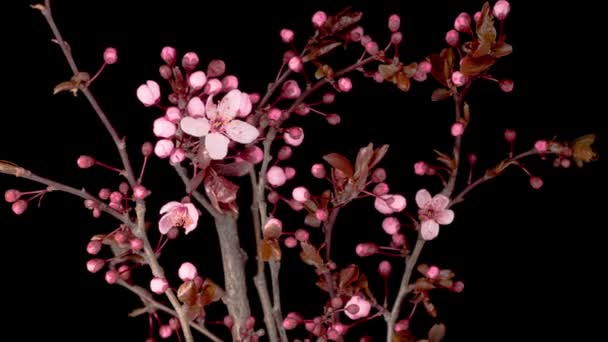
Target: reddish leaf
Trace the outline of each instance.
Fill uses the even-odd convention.
[[[411,84],[410,80],[403,72],[399,72],[396,76],[396,78],[395,82],[398,88],[403,91],[405,92],[409,91],[410,86]]]
[[[327,162],[334,168],[341,171],[345,176],[349,178],[353,176],[353,168],[351,162],[345,157],[337,153],[331,153],[324,156],[323,159]]]
[[[236,205],[235,201],[239,187],[225,178],[216,174],[214,171],[208,172],[204,180],[205,190],[210,200],[215,208],[223,212],[226,207],[232,210],[236,210]]]
[[[309,226],[316,228],[319,228],[321,225],[321,221],[317,219],[316,215],[314,213],[311,213],[307,214],[304,220],[304,223]]]
[[[261,243],[261,255],[264,262],[268,262],[271,259],[272,255],[272,247],[270,241],[266,240],[263,240]]]
[[[439,82],[443,85],[447,87],[451,78],[452,71],[454,59],[454,55],[451,48],[444,48],[440,54],[435,54],[428,56],[432,66],[431,71],[432,76]]]
[[[439,280],[438,284],[443,287],[447,288],[451,288],[453,284],[453,281],[448,279],[442,279],[440,280]]]
[[[444,324],[442,323],[438,323],[440,324],[434,324],[430,329],[428,333],[428,342],[440,342],[444,337],[446,333],[446,328]]]
[[[412,334],[409,329],[408,330],[404,330],[399,332],[395,332],[393,336],[393,342],[415,342],[416,340],[414,336]]]
[[[353,264],[352,264],[342,269],[339,273],[339,288],[342,288],[346,286],[351,284],[359,279],[359,269],[357,265]]]
[[[433,305],[428,297],[424,297],[426,298],[423,301],[423,305],[428,314],[432,317],[436,317],[437,315],[437,311],[434,305]]]
[[[374,155],[372,159],[369,164],[369,167],[372,168],[376,166],[384,157],[389,149],[389,144],[385,144],[374,150]]]
[[[204,312],[203,307],[204,306],[199,303],[195,303],[191,305],[185,304],[182,306],[182,310],[183,308],[185,314],[188,321],[193,321],[198,318],[204,316]]]
[[[471,56],[476,57],[480,57],[488,55],[491,51],[491,49],[495,42],[497,34],[494,25],[493,18],[491,12],[491,8],[490,3],[486,2],[483,7],[481,11],[481,16],[476,28],[477,36],[479,44]]]
[[[227,164],[216,164],[213,168],[218,174],[226,176],[235,176],[240,177],[248,174],[250,170],[253,170],[253,166],[250,162],[241,161],[239,162],[235,162]]]
[[[461,65],[460,70],[465,76],[475,76],[489,69],[496,61],[494,57],[488,55],[477,58],[469,56],[465,56],[461,61]]]
[[[316,212],[319,208],[319,207],[314,201],[309,199],[310,200],[306,200],[303,204],[306,209],[310,212]]]
[[[423,292],[431,290],[436,287],[427,279],[425,278],[418,278],[415,284],[414,288],[419,292]]]
[[[401,68],[401,65],[398,63],[393,63],[389,64],[381,64],[377,67],[379,72],[385,80],[389,81],[393,81],[393,78],[396,74]]]
[[[321,289],[326,292],[330,292],[330,289],[324,277],[322,277],[317,281],[316,285]]]
[[[205,172],[201,170],[191,179],[190,184],[190,188],[192,191],[196,190],[203,181],[205,177]]]
[[[465,102],[463,107],[464,117],[465,122],[467,122],[467,124],[470,120],[470,107],[468,103],[466,102]]]
[[[366,180],[369,172],[369,165],[374,153],[373,144],[369,143],[366,147],[360,149],[356,158],[355,166],[355,170],[353,178],[358,179],[365,178]]]
[[[417,270],[421,273],[425,275],[426,275],[429,269],[429,266],[426,264],[421,264],[417,266]]]
[[[496,58],[500,58],[508,55],[512,53],[513,49],[511,45],[502,41],[498,41],[492,48],[492,53],[491,55]]]
[[[362,12],[356,12],[351,10],[353,9],[349,7],[339,12],[336,16],[329,18],[334,20],[328,20],[332,26],[332,32],[335,34],[347,29],[347,28],[351,27],[360,21],[362,17]]]
[[[334,42],[319,47],[313,48],[311,52],[302,57],[302,61],[305,63],[313,60],[318,58],[319,57],[328,53],[328,52],[343,44],[340,42]]]
[[[197,301],[198,296],[196,286],[194,281],[186,281],[178,288],[177,292],[177,296],[180,301],[185,304],[190,305],[194,305]]]
[[[314,246],[306,242],[300,242],[302,250],[300,254],[301,259],[307,264],[314,266],[317,268],[321,268],[323,264],[323,260]]]
[[[326,77],[333,78],[333,73],[334,75],[333,69],[328,65],[322,65],[316,70],[315,75],[315,77],[316,79],[320,79]]]
[[[413,62],[414,63],[411,63],[402,67],[402,71],[407,78],[411,78],[412,77],[416,74],[418,66],[417,63]]]
[[[273,257],[275,261],[281,261],[282,256],[282,252],[278,240],[273,240],[271,243],[271,247],[272,257]]]
[[[449,89],[443,88],[439,88],[434,90],[431,97],[432,101],[439,101],[447,99],[451,97],[453,92]]]
[[[263,261],[267,262],[273,259],[280,262],[282,254],[281,251],[280,246],[277,240],[262,240],[261,252]]]
[[[331,200],[332,194],[330,190],[325,190],[321,195],[319,199],[319,206],[322,208],[327,208],[329,201]]]
[[[455,169],[456,168],[456,164],[454,160],[449,156],[436,150],[433,150],[434,152],[438,154],[437,160],[441,162],[451,169]]]
[[[206,278],[203,283],[202,288],[200,295],[200,303],[204,306],[217,301],[223,297],[224,291],[217,285],[212,281]]]
[[[202,147],[200,144],[194,159],[194,162],[197,167],[203,171],[207,169],[207,168],[210,164],[212,160],[208,153],[207,149]]]

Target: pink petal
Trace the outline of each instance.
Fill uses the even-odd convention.
[[[425,189],[421,189],[416,193],[415,200],[418,207],[421,208],[427,209],[430,205],[432,198],[429,192]]]
[[[391,209],[395,211],[396,212],[400,212],[405,209],[407,203],[405,198],[403,196],[399,195],[391,195],[391,200],[389,205]]]
[[[455,216],[453,211],[449,209],[447,209],[435,213],[435,217],[434,218],[438,223],[442,225],[446,225],[452,223],[454,219],[454,215]]]
[[[150,80],[149,81],[148,79],[147,84],[152,94],[157,101],[159,99],[161,94],[160,92],[160,88],[157,82]]]
[[[217,106],[213,101],[213,96],[209,96],[207,99],[206,106],[206,115],[209,120],[212,120],[216,118],[217,114]]]
[[[173,218],[171,214],[170,213],[165,215],[159,220],[159,230],[161,234],[167,234],[174,225]]]
[[[208,134],[210,129],[210,125],[208,120],[204,118],[185,117],[181,120],[180,125],[181,129],[186,133],[192,136],[196,137],[200,137],[204,136]]]
[[[250,114],[250,113],[252,109],[252,103],[248,93],[241,93],[241,98],[240,107],[238,113],[238,117],[245,117]]]
[[[391,195],[384,195],[380,198],[381,197],[376,197],[374,204],[376,210],[383,214],[387,215],[393,213],[394,211],[387,203],[385,200],[389,200],[391,197]]]
[[[162,206],[159,213],[162,214],[166,213],[171,210],[182,205],[180,202],[175,201],[171,201]]]
[[[188,102],[187,109],[188,113],[192,116],[204,116],[205,112],[205,108],[203,103],[201,99],[198,97],[194,97]]]
[[[449,204],[450,200],[449,198],[444,195],[438,194],[433,197],[431,206],[433,210],[437,211],[441,211],[446,209]]]
[[[187,209],[188,213],[189,216],[192,221],[193,222],[189,224],[184,226],[185,230],[185,234],[187,234],[196,228],[198,221],[199,215],[198,211],[192,203],[188,203],[184,204]]]
[[[206,137],[205,145],[208,152],[211,158],[215,160],[220,160],[226,157],[228,150],[228,145],[230,141],[227,137],[219,133],[209,133]]]
[[[176,131],[176,125],[167,119],[163,116],[155,120],[153,124],[153,132],[157,137],[168,138],[172,137]]]
[[[431,240],[438,236],[439,230],[439,224],[433,220],[426,220],[422,222],[421,227],[421,235],[424,240]]]
[[[147,83],[139,86],[136,92],[137,98],[146,106],[151,106],[155,104],[159,100],[160,96],[160,91],[159,87],[157,83],[153,81],[147,81]]]
[[[229,138],[239,143],[243,144],[247,144],[253,142],[259,135],[258,129],[250,124],[240,120],[231,120],[225,127],[225,131]]]
[[[241,97],[241,93],[238,89],[234,89],[230,91],[223,97],[218,106],[218,113],[223,120],[231,120],[236,117],[236,115],[240,107]]]

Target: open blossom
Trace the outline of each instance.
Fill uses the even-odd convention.
[[[195,137],[205,137],[205,146],[211,158],[216,160],[220,160],[225,158],[228,152],[228,146],[231,140],[243,144],[247,144],[252,142],[258,137],[259,133],[258,129],[247,122],[235,119],[242,106],[242,102],[244,98],[239,90],[233,89],[227,93],[217,106],[213,101],[212,95],[209,97],[206,104],[206,117],[186,117],[181,120],[180,125],[183,131],[188,134]]]
[[[138,99],[146,106],[151,106],[155,104],[159,101],[160,97],[160,88],[158,84],[154,81],[148,80],[146,83],[139,86],[136,93]]]
[[[186,235],[187,234],[196,228],[199,215],[197,210],[192,203],[187,203],[183,204],[175,201],[171,201],[163,206],[160,211],[160,214],[164,214],[159,221],[159,230],[162,234],[166,234],[174,227],[184,227]]]
[[[366,317],[369,315],[371,308],[371,302],[363,297],[359,296],[353,296],[345,305],[345,309],[344,313],[351,319],[354,320]]]
[[[439,225],[446,225],[451,223],[454,218],[454,212],[447,208],[450,201],[448,197],[440,194],[431,197],[430,193],[425,189],[422,189],[417,192],[415,199],[419,209],[419,215],[422,222],[421,225],[421,234],[424,240],[432,240],[439,234]]]

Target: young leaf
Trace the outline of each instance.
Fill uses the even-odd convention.
[[[306,264],[314,266],[319,269],[323,266],[323,260],[314,246],[306,242],[300,242],[302,250],[300,254],[301,258]]]
[[[383,159],[386,154],[388,150],[389,146],[388,144],[385,144],[374,150],[374,152],[373,157],[369,163],[369,167],[370,169],[374,167]]]
[[[179,300],[183,303],[187,305],[193,305],[197,302],[198,296],[197,290],[194,281],[186,281],[178,288],[177,292],[177,296]]]
[[[342,288],[351,284],[359,279],[359,269],[357,265],[353,264],[352,264],[342,269],[339,273],[339,288]]]
[[[572,146],[573,156],[574,161],[576,162],[577,166],[582,167],[585,162],[589,162],[597,159],[598,157],[597,153],[592,149],[591,145],[595,142],[596,137],[593,133],[580,137],[575,140]]]
[[[488,55],[491,51],[491,49],[495,42],[497,34],[494,25],[493,18],[491,12],[491,6],[487,1],[483,6],[481,12],[481,16],[476,28],[477,36],[479,44],[471,56],[476,58]]]
[[[238,161],[240,162],[235,162],[227,164],[218,164],[214,165],[213,169],[220,175],[227,176],[233,176],[240,177],[245,175],[249,173],[249,171],[253,169],[253,165],[251,163],[243,161]]]
[[[496,58],[489,55],[487,55],[477,58],[469,55],[464,57],[461,61],[460,71],[466,76],[474,76],[478,75],[487,70],[496,62]]]
[[[439,101],[447,99],[451,97],[453,92],[449,89],[445,88],[439,88],[434,90],[431,97],[432,101]]]
[[[334,168],[341,171],[348,178],[353,177],[353,168],[351,162],[345,157],[337,153],[331,153],[324,156],[323,159],[327,162]]]
[[[428,342],[440,342],[444,337],[446,333],[446,328],[444,324],[442,323],[437,323],[439,324],[434,324],[430,329],[428,333]]]
[[[224,291],[217,285],[209,279],[205,279],[203,283],[202,288],[200,295],[200,303],[204,306],[217,301],[221,299],[224,295]]]
[[[321,225],[321,221],[317,219],[315,213],[310,213],[308,214],[307,214],[304,220],[304,223],[309,226],[316,228],[319,228]]]

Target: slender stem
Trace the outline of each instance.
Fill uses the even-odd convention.
[[[130,220],[128,216],[117,211],[111,208],[84,190],[80,190],[70,186],[42,177],[37,175],[26,169],[4,162],[0,161],[0,173],[21,177],[42,184],[47,185],[47,191],[59,191],[71,194],[86,200],[94,201],[98,206],[99,209],[109,214],[121,222],[131,227],[135,224]]]
[[[273,300],[273,313],[279,334],[282,342],[287,342],[288,340],[286,330],[282,327],[283,317],[281,307],[281,301],[280,288],[279,277],[281,264],[280,261],[274,260],[270,260],[269,265],[270,265]]]
[[[253,192],[251,209],[254,226],[254,231],[256,242],[256,249],[257,253],[256,260],[257,272],[253,279],[262,307],[264,314],[264,320],[269,338],[271,342],[278,341],[276,333],[279,326],[282,328],[282,321],[277,323],[276,317],[273,313],[273,308],[270,299],[265,273],[264,261],[262,255],[262,233],[261,218],[259,210],[260,196],[263,200],[264,193],[259,193],[255,174],[252,168],[249,173]],[[278,289],[274,289],[274,281],[273,283],[273,291],[275,306],[277,305],[277,297]],[[281,339],[283,342],[283,335],[280,331]],[[278,302],[280,303],[280,298]]]
[[[120,280],[116,283],[137,295],[143,301],[145,305],[150,307],[153,309],[157,309],[167,313],[172,316],[177,317],[177,312],[168,307],[161,303],[155,300],[152,296],[147,290],[143,288],[138,286],[132,285],[122,280]],[[215,342],[222,342],[222,340],[202,325],[194,322],[190,322],[189,325],[196,330],[203,334],[211,340]]]
[[[336,219],[339,213],[341,207],[334,207],[327,221],[323,226],[325,235],[325,258],[326,262],[331,262],[331,241],[333,229]]]
[[[290,76],[292,72],[291,69],[287,69],[277,80],[270,85],[266,93],[258,105],[258,108],[262,108],[270,99],[270,98],[283,82]]]
[[[125,172],[125,176],[132,188],[137,185],[136,180],[126,149],[126,145],[124,139],[121,139],[105,113],[101,108],[94,96],[85,83],[79,85],[79,88],[85,96],[110,135],[119,153]],[[52,16],[51,11],[50,0],[45,0],[45,6],[38,7],[45,18],[55,37],[56,42],[60,47],[74,75],[79,75],[80,73],[71,52],[70,48],[63,38]]]
[[[450,197],[455,188],[460,162],[460,156],[462,141],[462,135],[458,135],[455,139],[453,150],[453,159],[454,163],[453,167],[451,171],[450,177],[444,190],[444,194],[448,197]],[[462,106],[463,94],[456,93],[453,97],[455,104],[455,122],[459,122],[462,117]]]
[[[410,280],[415,265],[419,257],[425,243],[425,241],[418,236],[413,252],[406,259],[406,269],[404,273],[400,284],[400,288],[389,316],[384,318],[387,320],[387,342],[393,342],[394,327],[401,311],[401,307],[406,295],[410,292],[409,285]]]

